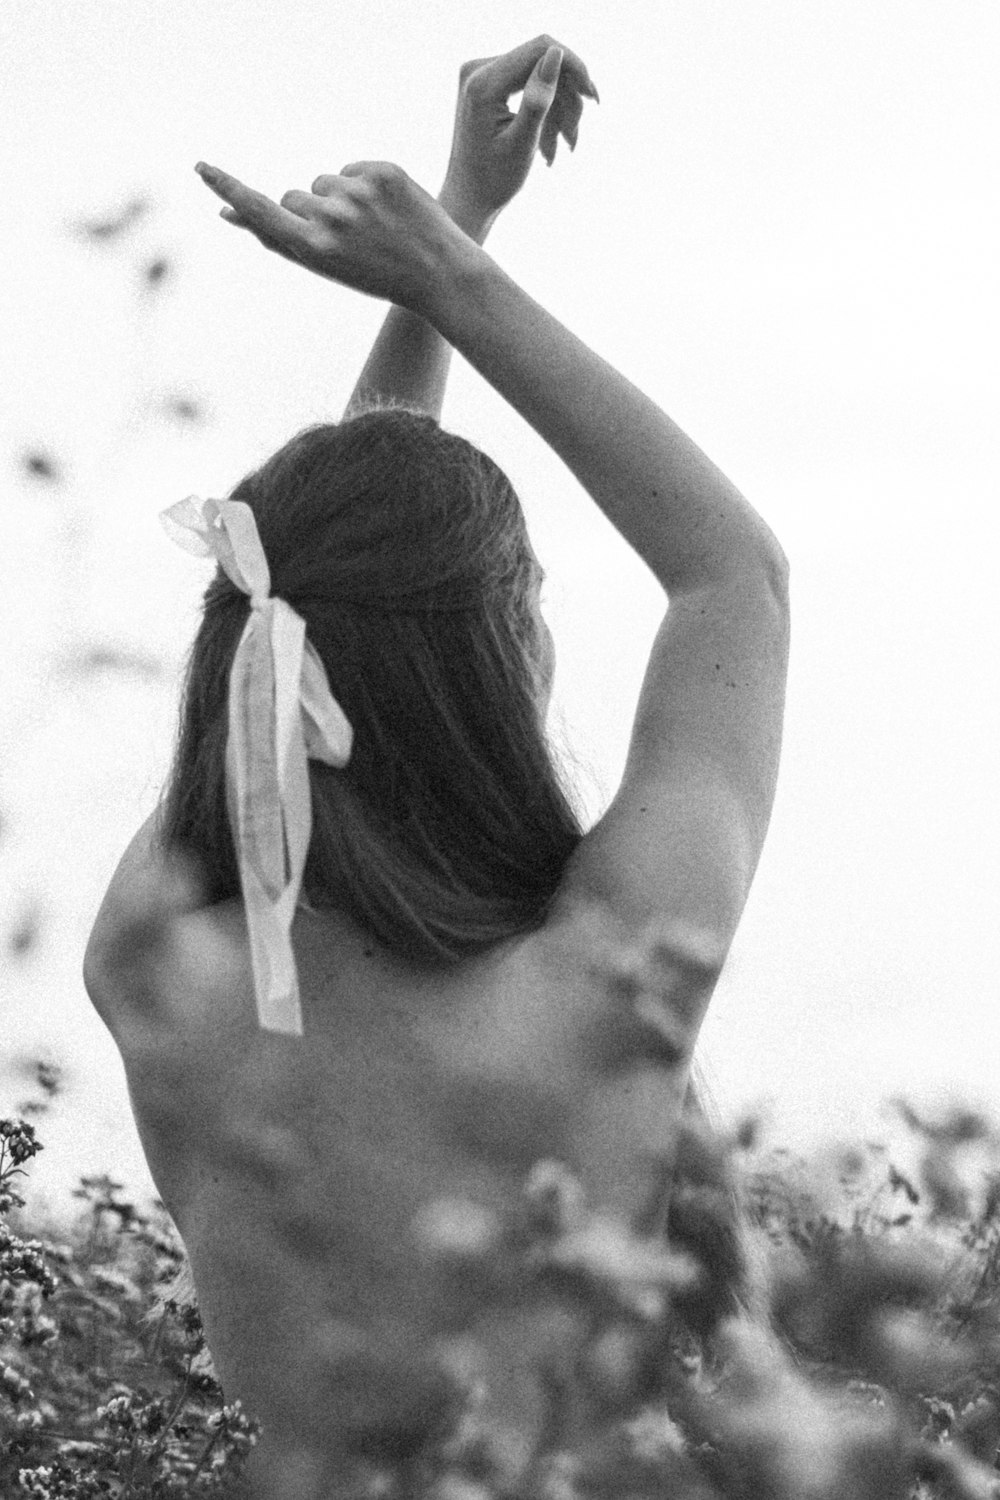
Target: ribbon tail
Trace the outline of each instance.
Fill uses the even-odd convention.
[[[291,890],[286,890],[277,901],[272,900],[251,870],[244,870],[244,896],[259,1026],[268,1030],[296,1036],[303,1036],[302,1009],[295,960],[291,940],[291,927],[294,914],[294,898],[290,901]]]
[[[279,728],[276,724],[275,687],[270,638],[266,624],[255,611],[249,618],[231,667],[229,698],[229,735],[227,743],[231,815],[234,843],[242,870],[251,866],[272,900],[277,900],[286,883],[278,746]]]
[[[353,736],[352,728],[337,700],[332,696],[323,663],[311,643],[306,638],[302,650],[300,692],[301,716],[307,756],[339,768],[347,765],[351,755]]]

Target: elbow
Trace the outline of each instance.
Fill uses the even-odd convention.
[[[781,613],[787,614],[789,609],[789,588],[790,566],[788,558],[776,536],[764,522],[758,518],[758,524],[750,553],[759,568],[762,581]]]
[[[757,594],[771,598],[779,615],[787,615],[789,608],[789,561],[778,539],[763,520],[756,513],[741,519],[740,523],[703,551],[684,579],[658,574],[669,599],[676,594],[707,588],[730,588],[735,584],[751,584]]]
[[[784,613],[788,614],[790,594],[789,590],[790,568],[788,557],[773,533],[768,532],[769,544],[766,563],[767,574],[772,594]]]

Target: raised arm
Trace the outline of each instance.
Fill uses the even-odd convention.
[[[317,193],[291,192],[275,203],[223,173],[205,178],[264,244],[288,246],[312,270],[365,293],[388,298],[422,317],[466,357],[550,444],[664,587],[670,602],[647,668],[622,785],[606,814],[584,840],[572,861],[552,921],[565,921],[577,935],[597,929],[608,935],[608,961],[655,990],[686,1025],[691,1046],[746,901],[766,831],[776,784],[788,649],[787,567],[781,548],[759,515],[700,449],[647,397],[537,304],[397,166],[364,162],[320,181]]]
[[[787,562],[772,532],[735,487],[667,415],[527,295],[481,250],[467,243],[446,255],[447,275],[430,308],[437,327],[550,444],[661,583],[670,601],[647,666],[621,787],[601,821],[584,838],[570,864],[550,923],[565,926],[571,948],[592,950],[614,991],[621,980],[667,1007],[673,1036],[691,1051],[746,902],[763,844],[776,788],[788,653]]]
[[[512,200],[527,178],[537,150],[552,165],[560,133],[574,150],[585,95],[597,97],[583,61],[542,35],[505,55],[466,62],[461,68],[452,147],[445,180],[437,201],[458,227],[476,243],[482,246],[500,211]],[[346,417],[375,397],[396,399],[440,418],[451,359],[451,346],[432,324],[410,310],[394,305],[389,311],[345,410]],[[511,94],[524,90],[517,115],[506,108]]]

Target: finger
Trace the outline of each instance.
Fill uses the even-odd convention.
[[[342,184],[342,178],[344,174],[322,174],[313,181],[310,191],[317,196],[327,196],[335,192]]]
[[[234,210],[226,208],[220,211],[220,216],[232,225],[249,233],[265,248],[296,264],[302,264],[300,256],[286,244],[273,240],[261,231],[253,228],[241,220]]]
[[[321,204],[317,195],[299,190],[288,190],[280,200],[280,207],[287,210],[301,219],[310,220],[314,219],[321,208]]]
[[[477,84],[489,97],[507,98],[510,94],[524,88],[534,69],[551,46],[558,45],[551,36],[542,35],[506,53],[491,59],[487,65],[479,70]],[[572,50],[562,47],[563,56],[562,67],[582,91],[596,98],[596,92],[585,64]]]
[[[538,146],[539,151],[550,167],[555,161],[559,131],[558,121],[553,119],[551,112],[543,124]]]
[[[557,124],[558,132],[564,136],[571,149],[575,149],[578,139],[579,127],[584,107],[582,96],[574,90],[564,89],[562,77],[548,118]]]
[[[359,162],[346,165],[339,174],[323,174],[315,179],[310,190],[314,196],[326,197],[335,195],[338,191],[343,192],[347,189],[346,179],[352,179],[367,175],[378,164],[366,162]]]
[[[242,221],[255,232],[260,232],[279,242],[306,247],[308,242],[302,217],[281,207],[265,196],[218,169],[199,163],[196,168],[206,185],[238,212]]]
[[[548,114],[555,98],[560,64],[560,48],[552,46],[544,53],[525,84],[520,108],[510,129],[517,146],[524,150],[526,155],[532,154],[538,146]],[[551,146],[546,158],[551,163]]]

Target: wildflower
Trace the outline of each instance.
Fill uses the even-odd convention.
[[[82,1473],[58,1461],[55,1465],[32,1468],[23,1468],[18,1471],[19,1488],[34,1500],[96,1500],[109,1494],[107,1483],[93,1474]]]
[[[56,1279],[46,1265],[44,1248],[39,1240],[25,1241],[10,1232],[6,1226],[0,1221],[0,1279],[14,1283],[28,1281],[36,1283],[45,1297],[51,1295],[57,1284]]]
[[[221,1410],[209,1416],[206,1420],[206,1426],[209,1431],[218,1432],[225,1444],[227,1451],[242,1453],[247,1451],[257,1443],[262,1427],[257,1419],[249,1417],[243,1409],[241,1401],[238,1399],[232,1403],[224,1405]]]
[[[34,1394],[29,1381],[11,1365],[0,1364],[0,1391],[5,1393],[10,1401],[15,1404],[24,1399],[34,1399]]]
[[[29,1304],[24,1308],[18,1328],[18,1340],[22,1347],[43,1347],[52,1343],[59,1337],[58,1325],[53,1319],[40,1313]]]
[[[18,1483],[27,1494],[40,1500],[50,1500],[51,1494],[50,1483],[53,1472],[51,1468],[45,1467],[40,1467],[33,1469],[21,1468],[18,1473]]]
[[[136,1432],[137,1426],[133,1413],[134,1393],[127,1395],[117,1396],[97,1408],[96,1415],[99,1424],[124,1432]]]
[[[0,1120],[0,1157],[2,1153],[4,1144],[15,1166],[19,1166],[25,1161],[31,1158],[44,1148],[35,1138],[35,1128],[28,1122],[6,1118]]]
[[[939,1440],[947,1436],[956,1419],[955,1409],[951,1404],[936,1397],[924,1398],[926,1417],[920,1436],[926,1440]]]

